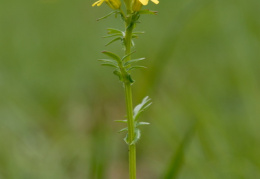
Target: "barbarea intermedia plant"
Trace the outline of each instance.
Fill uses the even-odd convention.
[[[140,58],[134,59],[130,58],[135,51],[133,51],[134,45],[133,39],[138,37],[138,35],[144,32],[135,32],[134,30],[136,26],[139,21],[141,15],[146,14],[157,14],[157,11],[151,11],[146,9],[142,9],[143,6],[148,4],[149,0],[125,0],[121,2],[121,0],[98,0],[91,6],[100,6],[105,3],[110,7],[113,11],[107,15],[97,20],[104,19],[114,14],[115,17],[120,16],[123,21],[125,29],[123,31],[117,29],[109,28],[107,37],[111,37],[113,39],[105,45],[109,45],[115,42],[120,41],[123,45],[124,52],[124,56],[122,57],[111,52],[107,51],[101,52],[109,58],[100,60],[103,66],[108,66],[114,68],[113,72],[119,79],[123,84],[125,95],[126,106],[127,114],[127,120],[119,120],[116,122],[126,123],[128,126],[119,131],[122,132],[126,131],[126,136],[124,140],[129,147],[129,179],[136,179],[136,142],[140,139],[141,133],[139,127],[143,125],[148,125],[148,122],[143,122],[139,121],[139,117],[142,112],[148,108],[151,104],[151,100],[148,96],[144,98],[140,104],[133,108],[132,99],[132,91],[131,86],[134,82],[134,81],[131,75],[132,70],[138,68],[146,68],[143,66],[135,65],[136,63],[145,59],[146,58]],[[160,2],[157,0],[150,0],[157,5]],[[126,7],[122,9],[122,3]]]

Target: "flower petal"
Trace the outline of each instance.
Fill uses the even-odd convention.
[[[92,7],[96,6],[99,2],[100,1],[96,1],[96,2],[92,4]]]
[[[97,5],[97,6],[101,6],[102,4],[105,0],[98,0],[100,1]]]
[[[92,4],[92,7],[97,5],[98,6],[102,5],[102,3],[106,0],[100,0],[96,1],[96,2]]]
[[[159,4],[159,1],[157,0],[150,0],[154,3],[157,4]]]
[[[149,0],[139,0],[143,5],[147,5]]]

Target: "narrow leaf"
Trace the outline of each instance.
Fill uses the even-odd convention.
[[[127,75],[127,79],[128,79],[130,83],[134,83],[134,80],[132,78],[130,74]]]
[[[124,128],[117,132],[119,132],[120,133],[126,131],[128,131],[128,127]]]
[[[115,65],[118,65],[116,61],[112,59],[101,59],[97,60],[100,61],[104,63],[111,63]]]
[[[133,40],[131,40],[131,43],[132,47],[135,47],[135,44]]]
[[[136,52],[137,51],[134,51],[126,55],[122,58],[122,62],[123,61],[128,57],[132,55],[132,54]]]
[[[143,125],[150,125],[150,123],[146,122],[137,122],[136,125],[136,127]]]
[[[119,63],[121,63],[121,58],[115,54],[111,52],[105,51],[102,52],[102,53],[112,58],[118,62]]]
[[[133,34],[144,34],[146,32],[142,31],[135,31],[137,32],[133,32]]]
[[[133,33],[132,38],[138,38],[138,37],[135,33],[134,35]]]
[[[118,68],[119,67],[115,65],[110,63],[103,63],[100,65],[105,66]]]
[[[108,30],[108,34],[119,34],[123,35],[125,33],[122,31],[117,29],[111,28],[106,29]]]
[[[96,20],[98,21],[102,20],[108,17],[114,13],[116,12],[114,11],[113,11],[108,14]]]
[[[125,139],[124,137],[124,141],[127,142],[125,143],[129,145],[128,133],[127,133]]]
[[[102,36],[102,38],[107,38],[119,36],[120,36],[121,38],[122,34],[111,34],[113,35]]]
[[[127,123],[127,120],[115,120],[115,122],[123,123]]]
[[[130,71],[134,69],[146,68],[148,67],[142,66],[135,66],[128,68],[127,71]]]
[[[133,59],[125,63],[124,66],[126,66],[132,63],[138,62],[146,59],[144,58],[141,58],[137,59]]]
[[[113,70],[113,74],[119,77],[119,80],[122,81],[123,80],[121,72],[119,70],[115,70],[114,72]]]
[[[114,39],[107,43],[105,46],[107,46],[113,43],[114,42],[115,42],[122,39],[121,37],[118,37]]]
[[[153,11],[146,9],[147,10],[143,10],[139,11],[139,14],[148,14],[157,15],[158,13],[158,11]]]

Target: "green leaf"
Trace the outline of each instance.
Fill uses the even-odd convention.
[[[149,107],[152,103],[151,104],[151,100],[147,95],[142,101],[142,102],[135,107],[133,113],[133,117],[136,122],[138,118],[143,111]]]
[[[136,52],[137,51],[134,51],[130,53],[124,56],[123,55],[122,61],[123,61],[128,57],[132,55],[132,54]]]
[[[146,122],[137,122],[136,125],[136,127],[143,125],[150,125],[150,123]]]
[[[132,25],[136,25],[134,24],[140,22],[138,21],[140,17],[140,13],[137,12],[133,14],[132,17]]]
[[[111,52],[105,51],[102,52],[102,53],[112,58],[118,62],[119,63],[121,63],[121,58],[115,54]]]
[[[138,38],[138,36],[134,34],[133,33],[132,38]]]
[[[102,36],[102,38],[107,38],[119,36],[121,37],[121,34],[111,34],[113,35]]]
[[[135,44],[133,40],[131,40],[131,43],[132,47],[135,47]]]
[[[146,9],[147,10],[143,10],[139,11],[139,14],[148,14],[157,15],[158,13],[158,11],[153,11]]]
[[[121,15],[120,16],[125,23],[126,19],[125,16],[123,12],[119,12],[117,13]]]
[[[119,41],[117,40],[122,40],[122,38],[120,37],[118,37],[114,39],[107,43],[105,46],[107,46],[113,43],[114,42]]]
[[[115,70],[114,72],[113,70],[113,74],[117,76],[118,76],[120,81],[123,81],[123,78],[121,72],[119,70]]]
[[[112,28],[108,28],[107,31],[108,29],[108,34],[122,34],[120,35],[124,36],[124,32],[120,30]]]
[[[130,74],[127,75],[127,79],[128,79],[130,83],[134,83],[135,82],[132,78]]]
[[[118,132],[120,133],[126,131],[128,131],[128,127],[122,129]]]
[[[125,63],[124,66],[126,66],[132,63],[138,62],[146,59],[144,58],[141,58],[137,59],[133,59]]]
[[[136,128],[135,129],[135,136],[134,140],[129,144],[131,145],[136,144],[138,140],[139,140],[141,136],[141,132],[140,129]]]
[[[127,142],[125,143],[129,145],[128,133],[127,133],[125,139],[124,137],[124,141]]]
[[[144,34],[146,32],[142,31],[135,31],[137,32],[133,32],[133,34]]]
[[[103,63],[100,65],[105,66],[111,67],[120,68],[118,66],[110,63]]]
[[[134,69],[146,68],[148,67],[142,66],[133,66],[129,68],[128,67],[127,71],[130,71]]]
[[[116,19],[117,17],[119,13],[120,12],[116,11],[115,16]]]
[[[123,123],[127,123],[127,120],[115,120],[115,122]]]
[[[117,12],[115,11],[113,11],[108,14],[96,20],[99,21],[105,19],[115,13]]]
[[[119,65],[117,63],[117,61],[110,59],[100,59],[97,61],[100,61],[104,63],[110,63],[115,65]]]

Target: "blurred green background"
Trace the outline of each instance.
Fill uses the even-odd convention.
[[[147,57],[147,61],[141,63],[149,69],[136,71],[133,76],[136,81],[133,87],[134,104],[138,104],[144,96],[149,95],[153,101],[153,105],[142,115],[142,121],[151,122],[150,126],[142,128],[142,137],[138,145],[138,179],[253,179],[260,178],[260,17],[260,0],[162,0],[158,6],[150,3],[148,8],[160,11],[157,16],[144,15],[137,29],[147,31],[136,40],[136,52],[133,57]],[[114,28],[123,29],[122,20],[112,18],[99,22],[95,20],[111,11],[105,4],[99,8],[91,8],[91,0],[1,0],[0,7],[0,179],[128,179],[127,146],[123,140],[124,134],[116,133],[124,126],[113,121],[123,119],[125,113],[123,87],[109,68],[101,67],[97,59],[105,57],[99,52],[107,50],[122,54],[121,44],[114,44],[109,47],[103,45],[109,40],[100,38],[106,34],[106,28]]]

